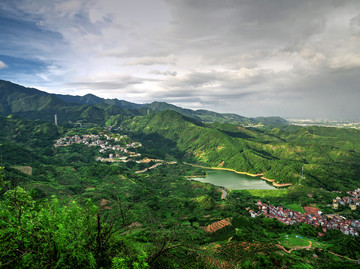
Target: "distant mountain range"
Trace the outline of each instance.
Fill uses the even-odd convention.
[[[155,102],[148,104],[137,104],[123,100],[113,99],[104,99],[91,94],[83,96],[77,96],[56,94],[52,94],[32,88],[27,88],[8,81],[0,80],[0,114],[5,116],[13,114],[32,119],[53,120],[54,114],[58,114],[59,124],[71,121],[83,119],[95,122],[103,122],[111,116],[119,115],[128,116],[144,115],[148,113],[170,110],[177,112],[187,117],[203,122],[211,122],[230,123],[240,125],[287,125],[288,123],[285,119],[278,117],[268,117],[248,118],[235,114],[221,113],[205,110],[196,110],[186,109],[170,104],[163,102]]]

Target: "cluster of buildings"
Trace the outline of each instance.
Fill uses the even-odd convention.
[[[341,197],[343,198],[337,197],[333,200],[333,209],[338,209],[339,205],[349,205],[349,206],[351,210],[355,210],[358,208],[356,207],[360,205],[360,188],[357,189],[353,191],[348,191],[347,193],[351,196]]]
[[[68,136],[58,139],[54,145],[56,147],[65,147],[75,143],[78,144],[83,144],[91,147],[93,146],[100,147],[99,152],[104,153],[107,151],[115,151],[115,153],[110,153],[107,159],[112,159],[117,158],[124,161],[128,158],[120,155],[121,152],[122,155],[127,154],[131,157],[138,157],[142,155],[139,153],[132,152],[127,149],[132,148],[137,148],[142,146],[142,144],[138,142],[134,142],[128,143],[124,146],[118,145],[119,144],[112,145],[111,142],[117,143],[121,140],[127,138],[127,135],[121,135],[123,136],[113,138],[106,134],[102,138],[98,135],[91,134],[89,135],[81,135],[83,136],[76,135],[72,136]],[[99,157],[96,159],[102,161],[106,159]]]
[[[77,144],[81,144],[90,145],[90,139],[99,140],[100,138],[100,136],[96,135],[85,135],[82,137],[78,135],[74,135],[76,136],[68,136],[58,139],[54,145],[56,147],[65,147],[75,143]],[[93,141],[94,145],[96,144]]]
[[[258,200],[256,203],[259,209],[258,213],[252,210],[249,210],[250,215],[254,218],[258,216],[263,215],[268,218],[275,218],[281,222],[288,225],[292,225],[296,223],[304,223],[312,225],[316,228],[320,227],[324,233],[331,229],[337,229],[346,235],[358,236],[360,228],[360,220],[349,220],[344,217],[337,214],[329,214],[325,215],[320,211],[313,212],[309,214],[305,214],[278,206],[269,205]],[[338,203],[351,204],[356,206],[356,203],[358,203],[358,198],[360,198],[360,188],[352,192],[348,192],[352,197],[337,198],[335,199]],[[318,234],[322,237],[322,232]]]
[[[307,126],[319,126],[330,127],[345,128],[349,128],[360,129],[360,122],[350,122],[344,121],[346,122],[338,121],[319,120],[303,119],[289,119],[287,120],[291,123],[289,124],[306,127]]]
[[[98,135],[91,134],[89,135],[81,135],[83,136],[76,135],[72,136],[68,136],[58,139],[54,145],[56,147],[65,147],[75,143],[76,144],[83,144],[89,147],[100,147],[99,152],[105,154],[107,150],[112,152],[105,158],[99,156],[95,159],[98,161],[113,162],[126,162],[131,161],[131,158],[137,157],[141,157],[141,154],[128,150],[137,148],[142,147],[142,144],[138,142],[129,142],[123,146],[119,145],[119,142],[124,139],[129,140],[127,135],[123,135],[118,137],[112,137],[106,134],[102,136]],[[140,171],[136,171],[135,173],[143,173],[147,171],[155,168],[163,164],[174,164],[177,162],[163,162],[163,160],[145,158],[142,160],[136,160],[136,163],[145,163],[156,162],[153,165]]]

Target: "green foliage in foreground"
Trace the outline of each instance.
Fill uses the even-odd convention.
[[[5,267],[34,268],[40,267],[51,268],[212,268],[222,268],[221,264],[249,268],[295,267],[303,264],[304,256],[308,260],[307,264],[315,268],[323,268],[323,264],[334,263],[341,267],[352,264],[326,252],[316,252],[316,250],[297,250],[290,254],[283,252],[279,255],[278,241],[286,234],[295,234],[315,238],[318,232],[313,226],[303,225],[287,226],[274,219],[259,218],[253,219],[248,217],[248,212],[242,208],[253,205],[257,198],[243,192],[231,192],[227,201],[220,201],[220,192],[213,186],[176,177],[183,166],[173,166],[161,167],[153,173],[134,176],[125,169],[109,165],[108,170],[103,163],[104,173],[95,166],[89,166],[85,174],[80,170],[58,167],[63,171],[67,171],[69,177],[77,176],[73,183],[69,180],[65,184],[73,184],[86,175],[79,185],[79,191],[73,190],[72,198],[66,200],[67,193],[60,199],[54,197],[43,200],[34,199],[36,192],[29,192],[20,187],[11,188],[4,180],[0,212],[0,243],[0,259]],[[354,258],[359,254],[358,238],[347,237],[330,231],[324,240],[330,251]],[[198,225],[204,226],[232,215],[232,226],[226,227],[207,237]],[[89,197],[98,203],[104,199],[107,200],[107,210],[104,206],[96,207]],[[66,189],[54,180],[53,188],[61,188],[63,193]],[[129,227],[129,223],[138,223],[142,226]],[[100,171],[102,176],[101,180],[94,179]],[[211,241],[220,246],[213,250]],[[42,189],[41,182],[36,182],[37,187]],[[315,252],[320,256],[316,259],[312,256]],[[62,174],[53,173],[56,179]],[[121,176],[111,171],[122,172]],[[272,199],[285,199],[287,195],[282,198],[274,197]],[[85,180],[90,174],[90,180]]]
[[[197,261],[197,257],[194,252],[200,243],[206,240],[204,232],[189,225],[182,225],[179,221],[187,214],[195,211],[196,203],[168,193],[177,186],[160,187],[167,182],[162,177],[157,183],[154,178],[137,178],[138,183],[124,181],[125,188],[109,190],[94,188],[91,195],[100,195],[109,199],[107,208],[96,207],[89,198],[81,204],[71,199],[67,202],[60,200],[54,196],[49,199],[36,200],[37,192],[29,192],[20,187],[11,187],[9,181],[1,180],[3,198],[0,202],[0,261],[2,266],[12,268],[144,268],[171,268],[186,264],[188,268],[203,268],[201,261]],[[184,192],[193,192],[192,185],[200,186],[200,192],[206,199],[210,198],[208,191],[211,186],[206,187],[199,183],[182,180]],[[197,220],[199,216],[204,215],[204,211],[199,207],[199,215],[190,221]],[[122,192],[126,193],[131,204],[126,199]],[[136,224],[133,228],[128,224],[132,222]],[[116,180],[110,175],[109,181]],[[165,197],[166,191],[171,198]],[[163,196],[157,195],[163,192]],[[133,187],[128,190],[127,186]],[[169,210],[172,214],[168,215]]]
[[[114,268],[120,265],[124,269],[135,265],[139,268],[147,268],[144,253],[134,248],[131,242],[124,242],[123,238],[119,236],[119,232],[124,226],[120,223],[110,223],[104,222],[103,217],[98,208],[89,201],[84,208],[73,201],[65,206],[61,205],[58,199],[54,197],[49,200],[39,201],[34,200],[29,193],[20,187],[7,190],[4,194],[4,198],[1,202],[0,213],[0,262],[0,266],[6,266],[12,268],[108,268],[112,263]],[[2,186],[8,186],[2,179]]]

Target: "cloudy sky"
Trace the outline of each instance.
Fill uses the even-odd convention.
[[[117,98],[139,103],[163,101],[187,108],[212,110],[220,112],[231,112],[246,116],[268,116],[277,115],[287,118],[360,119],[360,0],[340,0],[155,0],[0,0],[0,78],[24,85],[55,93],[82,95],[89,93],[106,98]]]

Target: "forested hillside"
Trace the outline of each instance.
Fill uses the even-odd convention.
[[[266,178],[273,179],[278,183],[286,183],[301,184],[329,189],[342,189],[346,186],[352,186],[356,187],[359,181],[357,174],[359,168],[360,150],[360,134],[359,130],[338,129],[322,127],[310,127],[304,128],[291,126],[278,129],[264,130],[245,128],[229,124],[205,124],[185,117],[173,111],[167,111],[141,117],[136,117],[123,123],[122,127],[134,132],[150,134],[155,133],[174,142],[178,148],[188,156],[207,166],[229,168],[239,171],[255,174],[264,173]],[[301,178],[303,166],[305,178]]]
[[[233,124],[248,125],[287,125],[288,123],[285,119],[278,117],[265,117],[249,118],[241,116],[236,114],[226,113],[217,113],[212,111],[204,110],[196,110],[186,109],[162,102],[153,102],[153,103],[143,105],[149,108],[154,112],[159,112],[167,110],[171,110],[179,113],[187,117],[189,117],[199,121],[210,122],[229,123]]]

